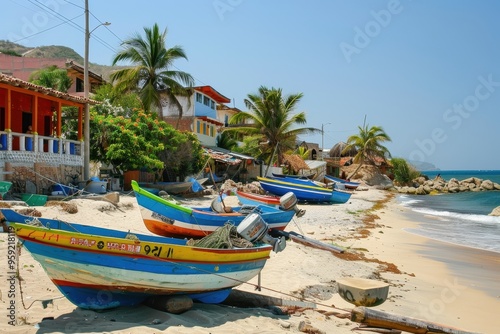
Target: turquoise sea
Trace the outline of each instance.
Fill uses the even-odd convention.
[[[413,211],[412,220],[419,221],[419,227],[410,230],[410,232],[434,239],[460,245],[492,251],[500,253],[500,218],[487,215],[495,208],[500,205],[500,191],[484,191],[480,192],[467,192],[450,194],[428,195],[402,195],[398,197],[398,202]],[[422,171],[431,179],[439,174],[447,181],[453,178],[461,180],[471,177],[490,180],[500,184],[500,170],[441,170],[437,171]]]

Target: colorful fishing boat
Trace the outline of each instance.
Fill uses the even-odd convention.
[[[349,181],[344,179],[332,176],[327,174],[324,178],[330,182],[334,182],[344,186],[347,189],[353,190],[357,189],[360,184],[361,183]]]
[[[268,227],[259,217],[253,216],[242,224],[242,230],[238,229],[238,234],[251,242],[251,248],[204,248],[187,245],[188,240],[138,234],[61,221],[62,220],[24,216],[10,209],[0,209],[10,228],[14,230],[20,242],[42,266],[51,280],[70,301],[80,308],[98,310],[141,304],[146,298],[155,295],[186,295],[197,301],[208,303],[220,303],[227,297],[231,289],[255,277],[263,268],[272,249],[278,244],[281,251],[284,247],[284,240],[273,238],[266,233]],[[266,242],[277,243],[272,245]]]
[[[275,195],[281,196],[289,192],[293,192],[299,201],[313,202],[346,203],[349,199],[352,193],[336,189],[324,187],[319,185],[314,181],[306,179],[281,177],[270,178],[262,177],[257,177],[257,179],[264,190]]]
[[[260,205],[264,205],[271,206],[278,209],[282,208],[284,202],[295,202],[293,204],[296,216],[301,218],[306,212],[306,210],[300,209],[296,206],[297,198],[293,192],[287,193],[281,197],[272,195],[265,195],[243,192],[245,191],[236,190],[236,196],[238,197],[238,201],[243,205],[254,205],[252,206]]]
[[[133,180],[131,184],[137,200],[145,226],[153,233],[164,236],[177,237],[199,238],[211,233],[219,227],[224,225],[228,221],[238,226],[250,212],[257,212],[261,215],[263,220],[268,224],[270,229],[284,230],[295,214],[294,207],[292,206],[279,209],[265,205],[228,207],[224,208],[222,202],[214,200],[211,206],[205,207],[190,207],[182,205],[170,200],[155,195],[140,187],[138,183]]]
[[[235,195],[238,197],[238,201],[243,205],[265,205],[272,206],[276,208],[280,208],[280,197],[273,195],[263,195],[254,193],[250,193],[237,190]]]

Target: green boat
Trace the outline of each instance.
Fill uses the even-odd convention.
[[[9,191],[12,185],[12,183],[8,181],[0,181],[0,195],[2,200],[4,196],[8,191]]]
[[[25,194],[21,194],[21,199],[25,202],[30,206],[43,206],[46,204],[48,197],[47,195],[24,193]]]

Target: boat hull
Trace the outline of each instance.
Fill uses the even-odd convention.
[[[170,194],[181,194],[190,191],[192,186],[192,182],[187,181],[185,182],[167,182],[145,183],[144,185],[145,187],[152,188],[165,191]]]
[[[280,197],[276,196],[268,195],[263,195],[245,192],[241,191],[237,191],[236,194],[240,203],[244,205],[266,205],[278,208],[280,207]]]
[[[275,178],[275,179],[260,177],[257,178],[261,186],[264,190],[276,195],[281,196],[289,192],[293,192],[299,201],[316,202],[325,202],[342,204],[347,202],[351,195],[350,193],[328,188],[321,187],[314,184],[314,181],[309,180],[297,179]]]
[[[17,236],[26,248],[41,265],[51,280],[70,301],[79,307],[87,309],[106,309],[121,306],[132,306],[142,303],[147,297],[157,295],[187,295],[196,300],[207,303],[218,303],[224,300],[232,288],[255,277],[265,265],[272,247],[268,245],[243,249],[212,249],[187,246],[186,240],[138,234],[131,235],[125,232],[63,222],[56,220],[23,216],[8,209],[1,209],[9,225],[13,227]],[[33,221],[43,224],[41,226],[27,225]]]
[[[354,190],[357,189],[360,184],[361,183],[349,181],[343,179],[328,175],[325,175],[325,179],[329,180],[331,182],[336,182],[342,184],[343,184],[346,189]]]
[[[137,201],[140,207],[142,217],[145,225],[149,231],[158,235],[183,238],[187,237],[198,238],[203,237],[211,233],[228,222],[237,226],[244,220],[248,213],[243,213],[240,207],[233,207],[231,213],[221,213],[213,211],[210,207],[196,208],[192,208],[179,205],[150,193],[143,189],[134,181],[132,181],[132,187],[135,193]],[[270,229],[284,230],[295,214],[294,210],[286,211],[263,205],[254,208],[268,225]]]

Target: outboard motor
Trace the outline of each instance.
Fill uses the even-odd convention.
[[[297,217],[302,217],[305,213],[307,211],[298,208],[297,205],[298,200],[293,192],[287,192],[286,194],[280,197],[280,206],[284,211],[294,210]]]
[[[286,241],[284,237],[275,238],[269,235],[268,232],[269,228],[267,224],[258,213],[251,213],[245,217],[245,218],[237,227],[237,233],[247,240],[253,243],[259,241],[269,244],[273,246],[273,251],[278,252],[282,251],[286,246]]]

